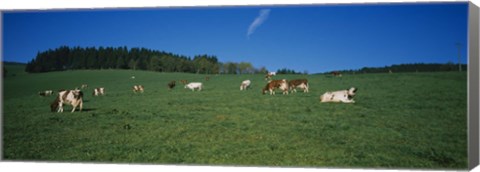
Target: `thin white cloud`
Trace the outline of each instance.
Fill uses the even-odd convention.
[[[251,38],[249,37],[255,32],[256,28],[257,28],[267,20],[270,12],[270,9],[262,9],[264,10],[260,10],[259,16],[257,16],[253,22],[250,25],[247,32],[247,38]]]

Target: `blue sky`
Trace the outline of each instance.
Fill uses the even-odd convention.
[[[357,69],[363,67],[374,67],[405,63],[436,63],[457,62],[458,52],[455,43],[461,43],[462,63],[466,63],[467,27],[468,4],[464,2],[454,3],[379,4],[357,5],[317,5],[271,6],[217,7],[162,8],[44,11],[12,11],[3,13],[3,39],[2,56],[4,61],[28,62],[36,56],[37,52],[54,49],[62,45],[88,47],[95,46],[112,47],[125,46],[129,48],[142,47],[190,56],[201,54],[215,55],[223,62],[250,62],[257,67],[265,66],[268,70],[275,71],[281,68],[287,68],[302,72],[315,73],[343,69]]]

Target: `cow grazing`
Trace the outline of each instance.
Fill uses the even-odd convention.
[[[296,88],[300,88],[303,89],[304,93],[308,93],[309,92],[309,88],[308,81],[307,79],[297,79],[295,80],[291,80],[288,82],[289,88],[291,91],[292,92],[297,92],[296,89]]]
[[[268,83],[267,84],[262,90],[262,94],[266,94],[264,93],[268,90],[270,93],[270,95],[274,95],[275,94],[275,90],[276,88],[281,90],[283,94],[288,94],[288,83],[286,79],[282,79],[284,80],[273,80]]]
[[[49,96],[53,94],[53,91],[51,90],[47,90],[43,91],[37,93],[41,96]]]
[[[271,73],[267,73],[265,76],[265,80],[270,80],[273,78],[271,77],[275,75]]]
[[[104,87],[99,87],[101,88],[97,88],[93,89],[93,96],[95,96],[104,95],[105,93]]]
[[[134,85],[133,88],[133,92],[136,93],[138,92],[143,93],[144,91],[144,87],[141,85]]]
[[[167,84],[167,85],[170,90],[174,88],[176,84],[176,81],[171,81],[171,82]]]
[[[240,90],[245,90],[250,87],[251,81],[249,80],[246,80],[242,81],[242,82],[240,86]]]
[[[339,72],[333,71],[335,72],[331,72],[332,76],[337,77],[342,77],[342,74]]]
[[[186,80],[180,80],[181,83],[185,85],[189,82]]]
[[[327,92],[320,96],[320,102],[336,102],[351,103],[355,103],[355,101],[353,99],[354,95],[355,96],[357,89],[353,87],[349,88],[351,89],[337,91],[331,92]]]
[[[58,111],[56,112],[63,112],[63,105],[66,104],[73,106],[72,111],[71,110],[72,114],[78,106],[79,108],[79,110],[82,111],[83,105],[83,92],[79,90],[66,90],[59,92],[57,98],[51,103],[50,107],[52,112]]]
[[[192,82],[190,83],[184,86],[186,87],[183,88],[188,88],[192,90],[193,91],[196,89],[198,89],[198,91],[201,91],[203,86],[204,85],[200,82]]]
[[[84,89],[88,87],[88,85],[86,84],[82,84],[80,89]]]

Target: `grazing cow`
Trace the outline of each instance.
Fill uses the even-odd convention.
[[[82,84],[81,87],[81,89],[87,88],[89,86],[86,84]]]
[[[189,82],[186,80],[180,80],[181,83],[185,85]]]
[[[133,88],[133,92],[135,93],[139,92],[143,93],[144,91],[144,87],[141,85],[134,85]]]
[[[339,72],[333,71],[335,72],[331,72],[331,74],[335,77],[342,77],[342,74]]]
[[[188,88],[192,90],[193,91],[196,89],[198,89],[198,91],[201,91],[203,86],[204,85],[200,82],[192,82],[190,83],[184,86],[186,87],[183,88]]]
[[[246,90],[248,87],[249,89],[249,87],[251,83],[251,81],[249,80],[245,80],[241,83],[240,88],[240,90]]]
[[[270,93],[270,95],[274,95],[275,93],[275,88],[276,88],[280,89],[283,93],[284,94],[288,94],[288,83],[286,79],[282,79],[284,80],[273,80],[268,83],[267,84],[262,90],[262,94],[266,94],[264,93],[268,90]]]
[[[172,82],[168,83],[168,87],[170,90],[174,88],[176,84],[176,81],[170,81]]]
[[[93,91],[93,96],[105,95],[103,94],[105,94],[104,87],[99,87],[101,88],[95,88]]]
[[[297,87],[303,89],[304,93],[308,93],[309,92],[309,88],[308,81],[307,79],[298,79],[294,80],[291,80],[288,82],[289,88],[291,91],[292,92],[297,92],[296,89]]]
[[[354,103],[353,97],[355,96],[357,89],[353,87],[349,88],[351,89],[337,91],[331,92],[327,92],[320,96],[320,101],[323,102],[337,102],[350,103]]]
[[[58,111],[56,112],[63,112],[63,104],[69,104],[73,106],[72,112],[72,114],[79,105],[79,110],[82,111],[83,105],[83,92],[79,90],[66,90],[59,92],[57,98],[51,103],[50,107],[52,112]]]
[[[272,78],[272,76],[275,76],[270,73],[267,73],[265,76],[265,80],[271,80]]]
[[[53,91],[51,90],[47,90],[43,91],[37,93],[41,96],[49,96],[53,94]]]

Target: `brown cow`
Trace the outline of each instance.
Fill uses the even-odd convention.
[[[289,88],[291,91],[292,92],[297,92],[296,89],[297,87],[303,89],[304,93],[308,93],[309,92],[309,88],[308,81],[307,79],[298,79],[294,80],[291,80],[288,82]]]
[[[277,88],[281,90],[283,94],[288,94],[288,83],[286,79],[282,79],[284,80],[273,80],[268,83],[267,84],[262,90],[262,94],[266,94],[264,93],[268,90],[270,93],[270,95],[274,95],[275,93],[274,89]]]
[[[189,82],[186,80],[180,80],[181,83],[185,85]]]

